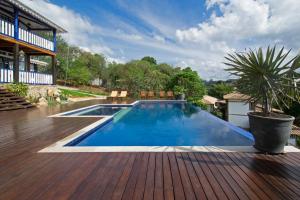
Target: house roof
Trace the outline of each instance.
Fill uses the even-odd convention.
[[[218,102],[218,99],[214,97],[208,95],[204,95],[203,98],[203,103],[210,105],[215,105],[216,102]]]
[[[40,14],[29,7],[22,3],[18,0],[4,0],[9,3],[13,6],[17,8],[22,12],[30,15],[36,19],[40,21],[45,24],[54,29],[59,33],[66,33],[67,31],[65,29],[58,25],[53,22]]]
[[[232,92],[234,93],[227,94],[222,97],[226,100],[231,100],[244,101],[250,99],[250,96],[236,92]]]

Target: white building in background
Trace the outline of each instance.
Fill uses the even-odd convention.
[[[207,111],[211,112],[216,108],[216,104],[219,100],[216,98],[208,95],[204,95],[203,98],[203,100],[202,100],[204,104],[206,104],[208,106]]]
[[[253,111],[254,107],[255,108],[253,103],[250,103],[246,100],[250,98],[250,97],[246,95],[235,92],[236,93],[232,93],[225,95],[223,97],[227,104],[227,110],[226,117],[228,121],[237,126],[244,128],[249,128],[249,120],[247,114],[249,112]]]

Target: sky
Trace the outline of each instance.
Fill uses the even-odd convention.
[[[291,50],[293,55],[299,53],[300,39],[300,0],[167,0],[20,0],[24,3],[66,29],[68,33],[62,35],[70,44],[78,46],[87,51],[105,55],[108,61],[114,61],[122,63],[135,59],[139,59],[145,56],[153,56],[161,63],[167,63],[181,67],[190,67],[198,72],[202,79],[224,80],[231,78],[228,73],[223,70],[227,67],[223,64],[225,54],[236,52],[242,52],[249,48],[256,49],[260,47],[265,48],[269,45],[283,46]]]

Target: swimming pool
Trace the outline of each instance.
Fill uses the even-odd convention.
[[[85,109],[80,109],[76,111],[68,112],[62,115],[63,116],[109,116],[114,115],[120,111],[127,108],[128,107],[122,106],[116,106],[112,105],[110,106],[104,105],[100,105],[91,108]]]
[[[78,146],[82,147],[87,146],[249,146],[253,145],[253,136],[248,132],[220,119],[197,107],[185,102],[151,102],[141,102],[131,107],[123,108],[114,114],[112,118],[99,126],[89,131],[65,145],[66,146]]]

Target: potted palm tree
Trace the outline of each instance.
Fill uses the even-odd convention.
[[[235,85],[240,92],[251,97],[247,100],[262,105],[262,111],[258,112],[249,112],[248,114],[250,126],[250,131],[253,135],[255,140],[255,148],[263,152],[274,154],[282,153],[289,138],[294,118],[294,117],[282,114],[274,113],[272,107],[275,106],[282,110],[283,107],[289,107],[290,103],[293,101],[299,102],[300,80],[299,67],[300,69],[300,57],[299,55],[292,58],[285,62],[291,50],[286,53],[282,47],[279,51],[276,51],[276,45],[272,48],[268,47],[264,55],[262,48],[259,48],[256,52],[250,49],[249,52],[229,54],[224,58],[228,61],[224,63],[230,68],[225,69],[238,78]]]

